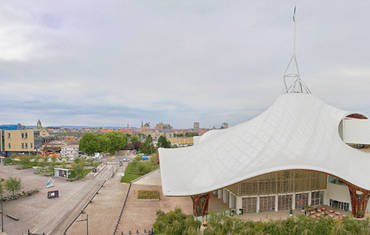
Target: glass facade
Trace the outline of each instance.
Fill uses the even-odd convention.
[[[346,211],[350,210],[349,209],[350,204],[345,202],[338,201],[330,199],[330,205],[332,208],[336,208]]]
[[[295,208],[298,209],[302,209],[307,206],[308,206],[308,193],[299,193],[295,195]]]
[[[255,213],[257,209],[257,197],[251,197],[249,198],[243,198],[242,200],[242,204],[243,212],[246,213]]]
[[[232,191],[238,196],[259,195],[279,194],[297,192],[317,190],[321,190],[326,189],[327,185],[327,175],[323,173],[311,171],[301,170],[287,170],[283,171],[275,172],[255,177],[251,179],[243,181],[237,184],[232,185],[226,188]]]
[[[292,209],[292,201],[293,195],[279,195],[278,198],[278,209],[281,210],[288,210]]]
[[[263,196],[265,197],[260,197],[260,210],[261,212],[268,211],[274,211],[275,209],[275,196]]]
[[[319,191],[317,192],[312,192],[311,195],[311,204],[312,206],[321,205],[323,204],[324,193],[323,191]]]
[[[340,180],[335,177],[331,176],[328,176],[328,182],[331,183],[341,185],[345,185],[345,183],[344,182]]]

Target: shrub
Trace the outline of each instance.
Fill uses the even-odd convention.
[[[12,193],[13,197],[15,194],[15,192],[19,191],[21,188],[21,180],[19,179],[10,177],[7,181],[6,179],[5,186],[8,192]]]
[[[198,221],[194,220],[193,216],[183,214],[181,210],[177,208],[173,211],[166,213],[161,211],[157,211],[157,218],[153,226],[155,234],[174,234],[179,235],[183,234],[190,235],[196,235],[201,223]]]

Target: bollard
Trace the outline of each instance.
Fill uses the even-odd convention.
[[[137,229],[136,234],[139,234],[139,231]]]

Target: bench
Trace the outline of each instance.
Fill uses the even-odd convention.
[[[16,217],[8,214],[6,214],[7,217],[15,221],[19,221],[19,218]]]

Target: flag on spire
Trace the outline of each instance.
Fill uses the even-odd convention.
[[[296,10],[296,5],[294,8],[293,19],[294,23],[295,22],[295,18]]]

